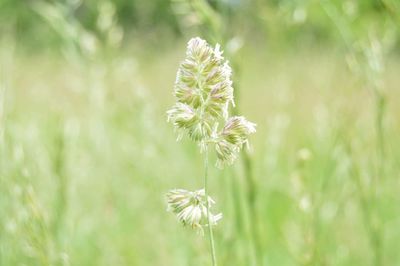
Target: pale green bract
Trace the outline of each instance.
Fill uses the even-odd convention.
[[[232,164],[238,156],[239,151],[247,141],[248,136],[256,131],[256,125],[248,121],[242,116],[228,117],[228,110],[230,105],[234,106],[234,102],[232,82],[231,78],[232,72],[228,61],[223,58],[222,52],[218,43],[214,49],[204,40],[197,37],[191,39],[188,43],[187,48],[186,57],[179,67],[174,88],[174,92],[177,102],[167,113],[169,121],[173,123],[178,132],[178,139],[181,139],[185,134],[190,138],[199,144],[202,150],[211,143],[214,147],[217,155],[216,167],[222,168],[226,165]],[[219,125],[223,125],[222,129],[219,129]]]

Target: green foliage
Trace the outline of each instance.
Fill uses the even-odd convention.
[[[345,19],[349,20],[356,33],[365,31],[375,24],[378,30],[390,21],[400,24],[399,5],[395,0],[370,0],[364,1],[348,0],[344,1],[340,0],[318,1],[313,0],[301,1],[288,0],[284,1],[233,1],[206,1],[170,0],[142,1],[138,0],[130,1],[121,0],[113,1],[106,0],[96,1],[67,0],[54,2],[41,0],[26,2],[7,0],[3,0],[0,4],[0,15],[3,31],[11,27],[15,27],[15,33],[25,46],[30,46],[38,49],[59,47],[63,42],[58,39],[59,35],[50,29],[54,26],[42,20],[36,11],[38,6],[51,5],[63,10],[63,17],[70,22],[76,21],[81,27],[95,36],[102,36],[98,21],[102,19],[102,6],[110,5],[114,11],[115,22],[127,34],[125,39],[135,38],[137,34],[150,35],[154,34],[158,35],[167,32],[172,35],[184,33],[189,28],[199,31],[210,41],[217,42],[227,37],[227,34],[231,36],[247,27],[254,34],[261,34],[273,39],[281,46],[291,46],[300,40],[307,42],[326,42],[341,43],[340,37],[335,26],[324,12],[322,6],[324,2],[329,2],[338,9]],[[398,43],[398,33],[395,39]]]

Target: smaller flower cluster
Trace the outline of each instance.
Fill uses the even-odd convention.
[[[199,38],[194,38],[189,41],[186,54],[186,58],[181,64],[178,70],[175,85],[174,92],[177,102],[172,109],[167,112],[168,120],[172,122],[178,131],[178,140],[186,133],[193,140],[199,143],[200,147],[205,148],[210,144],[214,144],[218,160],[216,164],[219,168],[233,163],[242,147],[247,141],[248,136],[256,131],[255,129],[256,125],[248,121],[241,116],[228,117],[229,104],[234,105],[233,90],[231,78],[232,72],[228,62],[223,57],[218,43],[214,49],[205,41]],[[218,130],[219,124],[224,125],[222,130]]]
[[[228,119],[224,127],[218,136],[215,143],[215,147],[217,155],[217,167],[222,168],[226,164],[230,165],[235,161],[240,150],[244,144],[248,144],[248,135],[253,133],[256,131],[255,124],[248,121],[242,116],[235,116]]]
[[[180,222],[185,226],[189,226],[195,229],[199,229],[202,234],[203,230],[203,226],[208,226],[207,209],[207,205],[206,201],[207,199],[210,206],[215,204],[214,200],[210,197],[206,198],[204,189],[199,190],[195,191],[190,191],[182,189],[175,189],[168,192],[167,195],[168,210],[176,214]],[[210,220],[212,225],[216,225],[219,220],[222,219],[222,213],[217,214],[215,215],[210,212]]]

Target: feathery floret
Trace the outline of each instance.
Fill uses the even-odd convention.
[[[256,125],[253,123],[248,121],[242,116],[235,116],[230,118],[229,118],[224,127],[222,131],[221,135],[224,139],[230,143],[241,147],[243,144],[247,142],[248,137],[250,134],[255,133],[256,129],[255,130]]]
[[[175,189],[168,192],[167,195],[168,211],[175,213],[184,226],[189,226],[195,229],[199,229],[201,232],[203,226],[208,226],[207,219],[207,209],[205,193],[204,189],[199,190],[195,191],[190,191],[182,189]],[[214,215],[210,212],[210,219],[212,224],[215,225],[222,217],[221,213]],[[210,197],[208,197],[209,205],[215,204],[214,200]]]

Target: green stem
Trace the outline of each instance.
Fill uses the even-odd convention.
[[[256,198],[257,194],[256,187],[256,181],[254,177],[253,172],[252,161],[248,152],[248,151],[244,150],[242,154],[242,159],[244,166],[244,170],[247,183],[247,197],[250,215],[251,223],[252,224],[251,229],[251,236],[254,244],[256,265],[262,265],[262,255],[261,244],[259,232],[258,216],[256,208]]]
[[[65,138],[63,128],[63,123],[60,122],[62,118],[59,118],[58,125],[58,130],[56,134],[55,147],[56,145],[56,152],[54,158],[54,172],[57,182],[57,191],[54,202],[54,216],[52,224],[52,232],[54,236],[56,242],[55,243],[57,249],[61,249],[62,247],[61,235],[64,223],[67,205],[67,177],[65,171],[66,150],[65,143]]]
[[[354,180],[359,192],[359,201],[362,213],[364,225],[366,229],[368,238],[373,251],[373,257],[374,262],[372,265],[378,266],[383,265],[382,260],[382,254],[381,241],[380,230],[373,222],[373,209],[372,209],[369,201],[373,199],[368,193],[364,187],[362,183],[361,176],[359,171],[359,167],[356,163],[352,157],[353,164],[351,168],[351,175]],[[348,147],[350,156],[352,156],[352,151],[350,147]]]
[[[385,99],[384,95],[380,92],[378,88],[375,88],[376,108],[376,119],[375,123],[376,128],[377,156],[377,174],[374,180],[372,195],[372,199],[376,201],[379,199],[379,189],[378,191],[379,184],[383,179],[385,174],[384,163],[385,157],[385,153],[384,132],[383,123],[385,108]],[[379,223],[372,226],[372,236],[371,241],[375,251],[374,264],[379,266],[384,264],[382,255],[383,251],[382,242],[382,230]]]
[[[208,225],[208,229],[210,244],[212,260],[212,264],[213,266],[217,266],[216,254],[215,249],[212,226],[210,215],[210,207],[207,184],[208,184],[208,148],[207,145],[205,149],[204,164],[204,186],[206,201],[207,215]]]
[[[376,119],[375,123],[376,129],[377,147],[378,161],[378,177],[381,178],[384,174],[384,166],[385,152],[384,131],[383,121],[384,117],[386,104],[385,100],[385,96],[380,92],[378,88],[375,88],[376,108]]]

